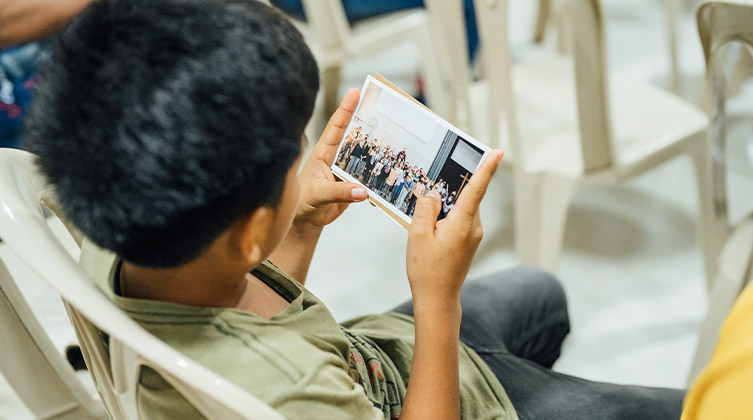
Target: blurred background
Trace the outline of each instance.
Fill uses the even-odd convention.
[[[321,66],[323,88],[306,135],[317,139],[340,97],[351,87],[361,87],[367,75],[379,73],[482,142],[505,150],[507,167],[496,174],[481,208],[485,235],[471,270],[471,278],[525,263],[549,268],[563,283],[569,300],[572,330],[553,369],[594,380],[668,387],[687,387],[703,321],[729,229],[753,210],[753,88],[750,50],[734,43],[719,53],[719,74],[725,76],[718,86],[727,97],[714,101],[695,13],[700,2],[687,0],[477,1],[475,10],[462,0],[426,0],[426,8],[393,11],[397,1],[373,2],[362,10],[354,0],[272,1],[288,13],[305,35]],[[327,304],[338,320],[388,310],[411,297],[405,271],[406,231],[367,203],[355,205],[323,232],[306,285]],[[60,352],[76,340],[58,296],[0,244],[0,255],[16,278],[25,278],[19,286]],[[33,95],[34,71],[16,77],[12,60],[5,52],[0,58],[0,119],[1,145],[15,146],[22,132],[11,124],[10,97],[21,88]],[[9,385],[0,378],[0,419],[33,418]],[[44,61],[44,45],[27,52]],[[709,120],[723,106],[726,118]],[[93,392],[87,372],[78,376]]]

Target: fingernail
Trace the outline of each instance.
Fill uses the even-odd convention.
[[[361,200],[366,199],[368,195],[365,189],[360,187],[356,187],[351,190],[351,194],[353,199],[356,200]]]
[[[498,163],[502,160],[503,156],[503,153],[501,151],[497,151],[497,155],[495,160],[497,164]]]

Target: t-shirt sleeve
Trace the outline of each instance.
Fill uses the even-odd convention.
[[[303,377],[296,387],[286,394],[275,399],[270,405],[288,419],[335,420],[384,420],[384,415],[366,395],[362,386],[354,382],[351,378],[341,367],[330,364],[324,364],[310,374]]]

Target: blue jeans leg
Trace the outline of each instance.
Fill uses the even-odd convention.
[[[570,328],[565,294],[559,282],[551,275],[541,270],[529,267],[520,267],[475,280],[467,281],[461,293],[461,304],[463,308],[460,335],[462,341],[477,352],[499,379],[511,400],[520,420],[589,419],[609,420],[656,419],[680,419],[685,391],[677,390],[619,385],[589,381],[552,371],[550,368],[559,356],[562,343]],[[412,302],[407,302],[396,308],[396,312],[412,315]]]

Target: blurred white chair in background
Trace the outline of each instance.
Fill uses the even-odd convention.
[[[709,362],[717,343],[720,329],[740,293],[753,276],[753,213],[731,227],[728,215],[726,175],[726,123],[725,105],[729,89],[734,89],[725,78],[728,63],[724,54],[731,43],[741,43],[748,51],[753,53],[753,1],[733,1],[710,1],[702,4],[697,13],[698,27],[707,65],[707,89],[711,97],[712,117],[710,134],[714,192],[714,223],[712,231],[717,237],[717,243],[727,240],[718,262],[715,281],[711,290],[707,315],[702,325],[698,344],[689,377],[691,383]],[[749,108],[753,115],[753,105]]]
[[[507,31],[508,5],[507,0],[476,0],[476,8],[480,37],[485,49],[484,59],[486,80],[473,85],[466,92],[475,111],[457,117],[471,134],[506,151],[506,160],[514,165],[515,241],[519,261],[551,269],[555,268],[561,249],[568,208],[577,189],[583,186],[619,182],[643,173],[676,156],[687,155],[694,162],[699,201],[698,235],[709,280],[716,248],[706,240],[711,211],[710,167],[706,134],[708,119],[704,113],[676,96],[653,86],[608,76],[604,40],[604,25],[600,3],[596,0],[568,0],[563,2],[560,20],[571,25],[570,38],[572,57],[554,53],[512,65]],[[453,66],[453,86],[468,86],[468,73],[460,66]],[[441,20],[452,20],[456,0],[431,0],[448,4]],[[464,51],[450,50],[455,61],[460,61]],[[451,36],[459,37],[463,32],[456,32]]]
[[[91,395],[79,380],[67,360],[59,353],[31,310],[5,264],[0,259],[0,355],[0,372],[36,419],[83,420],[108,419],[102,403]]]
[[[443,51],[443,46],[440,41],[431,38],[430,29],[432,13],[427,4],[427,9],[413,9],[396,12],[364,20],[350,26],[341,0],[303,0],[307,23],[298,25],[304,34],[316,58],[323,76],[324,108],[326,113],[333,112],[339,101],[340,66],[347,61],[374,53],[380,50],[404,42],[414,42],[421,57],[422,71],[426,85],[426,98],[432,108],[441,115],[446,115],[451,104],[444,97],[445,86],[440,57]]]
[[[670,64],[671,86],[672,90],[679,93],[682,88],[682,77],[679,62],[678,25],[682,15],[682,10],[688,2],[688,0],[658,0],[662,5],[664,12],[669,51]],[[534,35],[534,41],[538,43],[542,42],[549,22],[559,20],[554,15],[557,8],[557,0],[539,0],[539,5],[536,25]],[[559,45],[562,52],[568,51],[567,46],[560,41]],[[560,34],[561,37],[565,34]]]
[[[141,368],[148,367],[157,372],[205,416],[210,419],[248,419],[283,420],[282,416],[263,402],[175,350],[150,334],[115,306],[88,278],[50,230],[42,212],[41,203],[55,212],[55,202],[45,198],[49,189],[34,167],[33,155],[20,150],[0,149],[0,235],[6,244],[25,264],[53,287],[62,297],[77,334],[84,358],[109,416],[115,420],[137,420],[136,391]],[[7,362],[17,361],[3,354],[3,374],[6,374]],[[88,418],[82,404],[81,416],[60,418]],[[18,339],[27,333],[19,329],[14,335]],[[32,403],[39,404],[40,394],[35,394]],[[107,346],[103,339],[103,333],[110,337]],[[0,347],[11,348],[4,340]],[[70,379],[64,378],[67,385],[73,384]],[[29,360],[19,358],[19,365]]]

